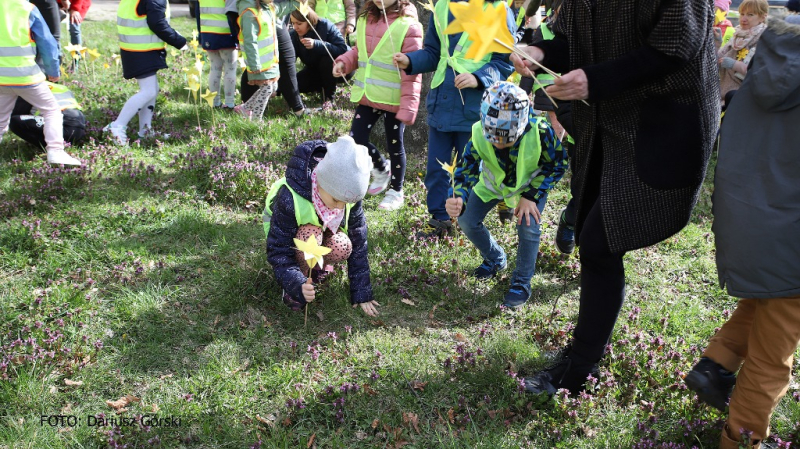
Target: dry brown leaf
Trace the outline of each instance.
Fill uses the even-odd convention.
[[[316,435],[316,433],[314,433],[309,439],[309,440],[307,444],[307,448],[311,448],[314,442]]]
[[[124,397],[130,402],[128,403],[137,403],[141,401],[141,399],[132,395],[129,394]]]
[[[410,444],[410,443],[404,440],[398,440],[393,444],[394,449],[398,449],[406,445]]]
[[[372,429],[376,429],[379,423],[379,421],[376,417],[376,419],[374,419],[371,425]]]
[[[325,321],[325,318],[322,312],[323,311],[318,311],[317,310],[316,315],[320,321]]]
[[[151,405],[151,409],[153,413],[157,413],[160,409],[158,405],[154,403],[154,404]]]
[[[410,412],[403,412],[403,420],[404,424],[410,424],[414,429],[417,433],[420,433],[418,426],[418,415]]]
[[[362,440],[366,439],[368,436],[369,435],[365,432],[360,430],[355,433],[356,438],[361,441]]]
[[[282,422],[283,425],[287,427],[291,425],[292,424],[292,420],[288,417],[287,416]]]
[[[456,333],[454,337],[455,340],[459,342],[467,342],[467,338],[462,334],[460,333]]]
[[[109,406],[114,409],[120,409],[124,407],[130,403],[126,397],[121,397],[121,398],[115,401],[107,400],[106,403]]]
[[[267,418],[261,417],[258,413],[256,416],[256,420],[266,425],[271,428],[275,426],[275,419],[274,415],[270,415],[269,414]]]
[[[429,383],[427,382],[423,382],[416,380],[410,382],[410,387],[414,390],[424,391],[425,386]]]
[[[455,420],[455,413],[453,408],[450,408],[447,413],[448,419],[451,424],[453,424]]]
[[[51,386],[49,389],[49,393],[52,394],[57,394],[58,392],[58,388],[55,386]]]
[[[406,298],[402,298],[401,301],[403,303],[412,306],[416,306],[416,304],[411,300]]]
[[[71,432],[73,429],[70,427],[62,427],[64,428],[59,428],[58,432],[61,433]]]
[[[64,381],[65,385],[70,386],[79,386],[83,385],[83,382],[81,381],[73,381],[69,379],[64,379]]]
[[[162,380],[173,377],[173,374],[172,373],[168,374],[159,376],[159,379]]]
[[[590,428],[587,426],[581,426],[581,429],[586,437],[590,439],[592,439],[596,437],[597,433],[595,429]]]

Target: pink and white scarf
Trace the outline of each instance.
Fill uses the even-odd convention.
[[[316,170],[314,170],[311,175],[312,187],[312,202],[316,212],[321,219],[323,226],[323,231],[329,229],[336,233],[344,218],[345,214],[345,209],[334,209],[330,208],[324,203],[319,194],[319,189],[316,178]]]

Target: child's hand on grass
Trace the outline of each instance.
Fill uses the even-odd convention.
[[[378,317],[379,313],[376,307],[381,305],[374,300],[369,302],[358,304],[354,304],[353,307],[360,306],[362,311],[367,315],[373,317]]]
[[[524,217],[527,226],[531,225],[530,217],[532,216],[536,224],[540,223],[540,214],[538,207],[536,203],[525,198],[520,198],[520,201],[514,212],[516,217],[518,218],[518,225],[521,225]]]
[[[304,298],[306,302],[313,302],[315,298],[315,289],[313,285],[310,276],[306,283],[302,287],[302,293]]]
[[[460,198],[451,198],[446,199],[446,210],[448,214],[451,218],[456,218],[460,216],[463,208],[463,199],[459,197]]]

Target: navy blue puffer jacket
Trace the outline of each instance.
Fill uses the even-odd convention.
[[[293,240],[296,236],[299,227],[296,220],[292,193],[284,186],[278,193],[272,206],[272,219],[267,241],[267,251],[268,261],[273,268],[277,282],[292,298],[302,304],[306,303],[302,294],[302,284],[306,282],[307,268],[299,266],[296,260],[296,250]],[[347,261],[351,304],[357,304],[372,301],[373,297],[370,279],[370,272],[367,254],[367,226],[362,204],[359,200],[351,209],[348,224],[348,235],[352,243],[352,253]],[[322,158],[326,153],[327,142],[320,140],[304,142],[297,146],[293,155],[288,163],[285,177],[289,186],[297,193],[311,202],[311,175],[318,162],[316,158]]]

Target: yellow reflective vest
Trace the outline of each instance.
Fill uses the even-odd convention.
[[[306,199],[294,191],[288,184],[285,177],[274,183],[271,187],[266,200],[266,205],[263,214],[263,224],[265,235],[268,236],[273,214],[272,209],[273,204],[281,187],[285,186],[292,195],[294,207],[296,223],[297,227],[307,224],[311,224],[319,227],[323,227],[312,202]],[[341,225],[346,234],[348,230],[349,217],[353,204],[346,204],[345,209],[345,216]]]
[[[480,60],[476,61],[464,57],[469,47],[473,42],[469,39],[467,33],[462,33],[451,57],[449,54],[449,40],[448,35],[444,34],[444,30],[447,26],[449,22],[449,0],[440,0],[435,4],[434,17],[434,23],[440,42],[440,50],[441,56],[432,80],[431,89],[436,88],[444,81],[446,72],[448,65],[454,70],[456,74],[467,73],[472,73],[479,69],[491,60],[491,52]]]
[[[326,18],[335,24],[346,20],[346,12],[343,0],[317,0],[314,10],[317,15],[321,18]]]
[[[249,11],[255,16],[259,23],[258,46],[258,54],[261,67],[261,71],[265,71],[278,62],[278,55],[276,41],[276,25],[274,8],[271,3],[268,10],[259,10],[252,8],[247,8],[241,12],[239,19],[240,28],[239,41],[244,43],[244,37],[241,30],[241,18],[244,13]]]
[[[394,53],[400,52],[407,32],[411,25],[417,22],[414,18],[406,17],[398,17],[388,28],[370,56],[367,53],[366,30],[366,19],[362,17],[358,19],[357,31],[358,69],[353,79],[353,84],[351,90],[351,102],[359,102],[365,94],[371,102],[396,106],[400,105],[401,89],[401,78],[398,68],[394,65],[393,58]],[[394,42],[395,48],[389,48]]]
[[[70,109],[76,109],[80,110],[81,108],[74,95],[67,87],[56,83],[47,82],[47,84],[57,101],[61,110]]]
[[[199,0],[200,28],[201,33],[229,35],[231,32],[225,11],[225,0]]]
[[[0,23],[0,86],[24,86],[36,84],[45,80],[45,75],[35,62],[36,52],[36,45],[31,36],[30,23],[30,14],[34,7],[29,1],[16,0],[3,1],[3,23]]]
[[[117,16],[117,26],[119,45],[122,50],[137,52],[141,52],[159,50],[165,49],[166,45],[149,27],[146,20],[146,15],[138,16],[137,9],[140,0],[121,0],[118,7]],[[170,11],[169,4],[167,1],[166,16],[168,21],[170,17]]]

